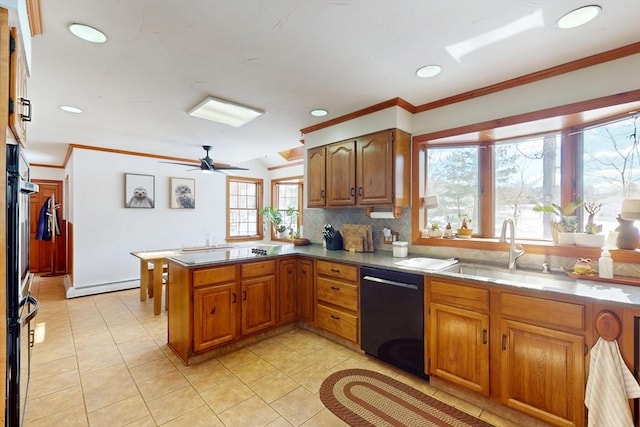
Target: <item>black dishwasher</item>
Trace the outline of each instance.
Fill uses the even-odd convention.
[[[361,267],[360,287],[361,311],[361,348],[368,354],[418,376],[425,377],[424,367],[424,279],[422,275],[368,267]]]

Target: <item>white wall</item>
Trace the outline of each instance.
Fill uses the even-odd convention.
[[[65,170],[61,168],[46,167],[42,167],[38,166],[35,167],[31,166],[30,169],[31,179],[45,180],[64,181],[65,174]]]
[[[73,296],[138,286],[139,262],[129,252],[178,248],[182,246],[201,246],[205,244],[206,234],[210,234],[222,242],[225,236],[226,212],[226,179],[224,173],[202,174],[197,171],[187,172],[185,167],[160,163],[157,159],[75,148],[67,169],[70,177],[71,198],[69,202],[71,210],[70,220],[74,228],[74,265],[72,289],[68,290],[67,295]],[[124,173],[155,175],[155,207],[151,209],[125,208]],[[170,209],[169,181],[170,177],[195,178],[196,209]],[[264,178],[266,188],[269,182],[268,171],[258,162],[248,162],[242,165],[250,169],[237,175]]]
[[[414,115],[412,123],[414,136],[515,115],[579,102],[634,90],[640,89],[640,54],[638,54],[524,85],[428,111]]]

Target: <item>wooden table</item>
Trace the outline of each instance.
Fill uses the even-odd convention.
[[[154,298],[154,314],[157,315],[161,313],[162,297],[162,288],[163,268],[166,263],[166,258],[183,252],[179,249],[171,250],[148,251],[138,252],[131,252],[132,255],[140,259],[140,301],[146,301],[148,293],[149,298]],[[149,263],[153,263],[152,286],[149,286]]]

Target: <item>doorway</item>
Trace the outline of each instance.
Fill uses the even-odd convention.
[[[33,182],[39,185],[39,192],[30,196],[30,224],[29,263],[31,272],[36,273],[56,275],[66,274],[67,270],[66,243],[67,236],[66,229],[66,222],[63,218],[63,181],[41,180],[35,180],[34,178]],[[60,234],[52,233],[51,240],[36,240],[36,236],[41,209],[48,204],[49,199],[55,200],[55,208],[59,226]]]

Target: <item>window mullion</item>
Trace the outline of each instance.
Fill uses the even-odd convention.
[[[561,148],[562,152],[561,157],[561,205],[566,206],[573,201],[580,200],[582,196],[578,191],[578,184],[577,180],[579,163],[578,158],[578,143],[580,139],[581,132],[571,132],[570,129],[566,129],[561,132],[562,143]],[[579,225],[580,223],[582,209],[575,212],[579,217]]]
[[[494,214],[493,191],[494,172],[492,151],[489,145],[481,145],[479,152],[480,160],[479,175],[479,181],[481,186],[480,197],[480,209],[479,213],[480,221],[480,229],[481,237],[489,237],[493,236],[494,230]]]

